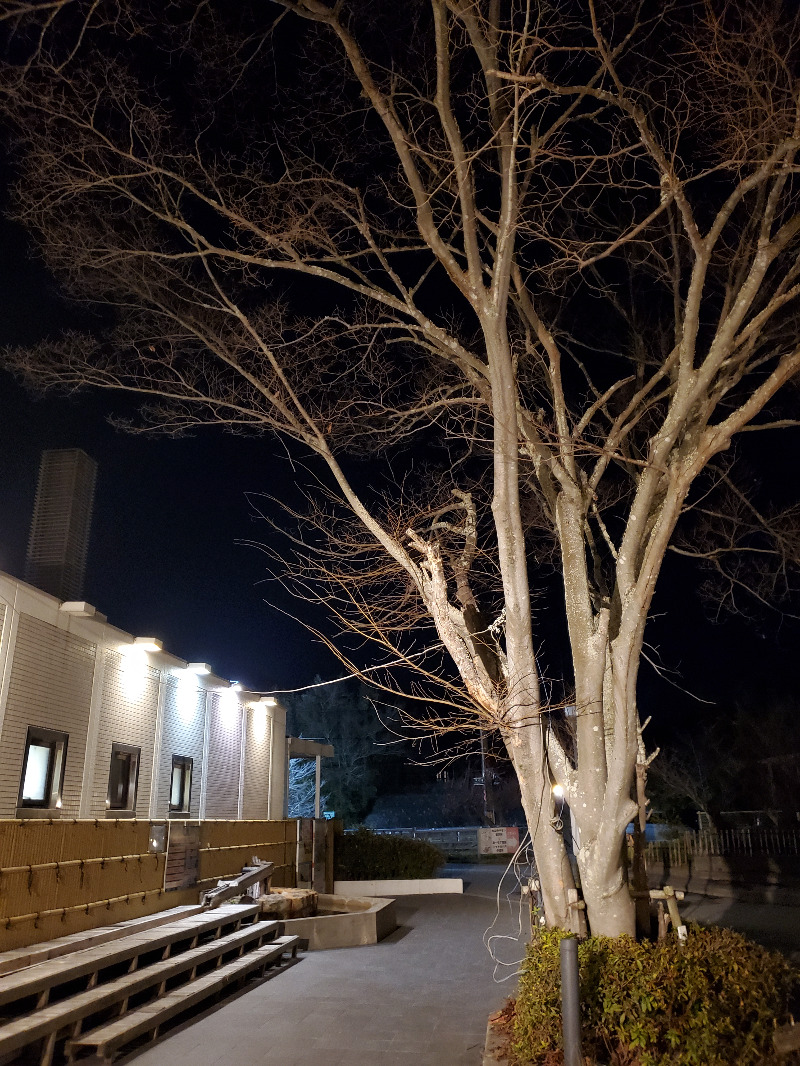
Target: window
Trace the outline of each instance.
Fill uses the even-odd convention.
[[[34,727],[28,727],[19,796],[19,807],[51,809],[61,809],[68,734]]]
[[[172,761],[172,768],[169,809],[171,813],[188,813],[190,808],[192,770],[193,762],[192,758],[173,754]]]
[[[134,812],[136,804],[140,748],[120,743],[112,743],[111,759],[106,806],[109,811]]]

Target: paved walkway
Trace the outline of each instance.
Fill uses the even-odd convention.
[[[515,979],[495,983],[494,964],[483,944],[484,932],[494,923],[492,933],[514,938],[492,941],[496,956],[509,963],[522,958],[529,930],[519,931],[520,901],[518,892],[506,895],[512,879],[504,879],[499,914],[496,899],[502,867],[450,866],[447,873],[465,878],[465,895],[409,896],[396,901],[399,930],[375,946],[307,953],[298,965],[172,1032],[156,1044],[118,1061],[147,1066],[306,1066],[477,1066],[481,1062],[487,1018],[514,991]],[[500,969],[502,976],[515,973],[513,966]]]

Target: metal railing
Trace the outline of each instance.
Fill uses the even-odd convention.
[[[645,847],[648,861],[668,861],[671,866],[687,865],[691,856],[800,856],[800,830],[744,827],[739,829],[707,830],[698,831],[688,830],[677,831],[674,836],[652,842]],[[407,828],[373,829],[376,834],[402,836],[425,840],[437,846],[451,858],[474,859],[478,854],[478,827],[462,827],[435,829]]]
[[[738,829],[706,830],[699,831],[685,830],[674,837],[651,843],[646,848],[647,861],[668,861],[671,866],[687,865],[690,858],[697,856],[756,856],[779,857],[800,855],[800,831],[793,829],[759,828],[746,827]]]

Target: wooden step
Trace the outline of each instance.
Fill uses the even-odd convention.
[[[230,924],[257,920],[259,904],[223,906],[212,912],[206,912],[114,941],[75,952],[67,957],[34,964],[0,980],[0,1005],[12,1003],[28,996],[37,995],[40,999],[39,1006],[44,1006],[50,989],[78,978],[90,976],[118,963],[137,959],[139,955],[164,948],[178,941],[191,939],[204,933],[212,932]]]
[[[288,965],[295,959],[299,940],[298,936],[282,936],[272,943],[256,949],[187,984],[180,987],[92,1031],[69,1040],[65,1048],[70,1061],[74,1058],[75,1052],[82,1048],[94,1048],[103,1061],[110,1062],[121,1047],[144,1034],[158,1035],[158,1029],[165,1021],[202,1002],[229,984],[246,976],[256,970],[282,964],[284,954],[289,953]]]
[[[60,1002],[42,1008],[0,1026],[0,1056],[17,1050],[40,1040],[52,1037],[54,1041],[60,1031],[67,1026],[75,1026],[84,1019],[115,1004],[121,1004],[134,994],[156,986],[212,960],[234,951],[242,951],[255,940],[260,947],[264,940],[271,941],[283,933],[283,922],[258,922],[208,943],[71,996]],[[77,1036],[79,1031],[77,1027],[72,1035]]]

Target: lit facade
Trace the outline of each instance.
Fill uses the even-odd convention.
[[[213,674],[205,664],[188,663],[162,650],[158,642],[135,637],[114,627],[88,603],[63,601],[0,572],[0,818],[16,817],[233,819],[283,818],[286,760],[285,711],[278,705]]]

